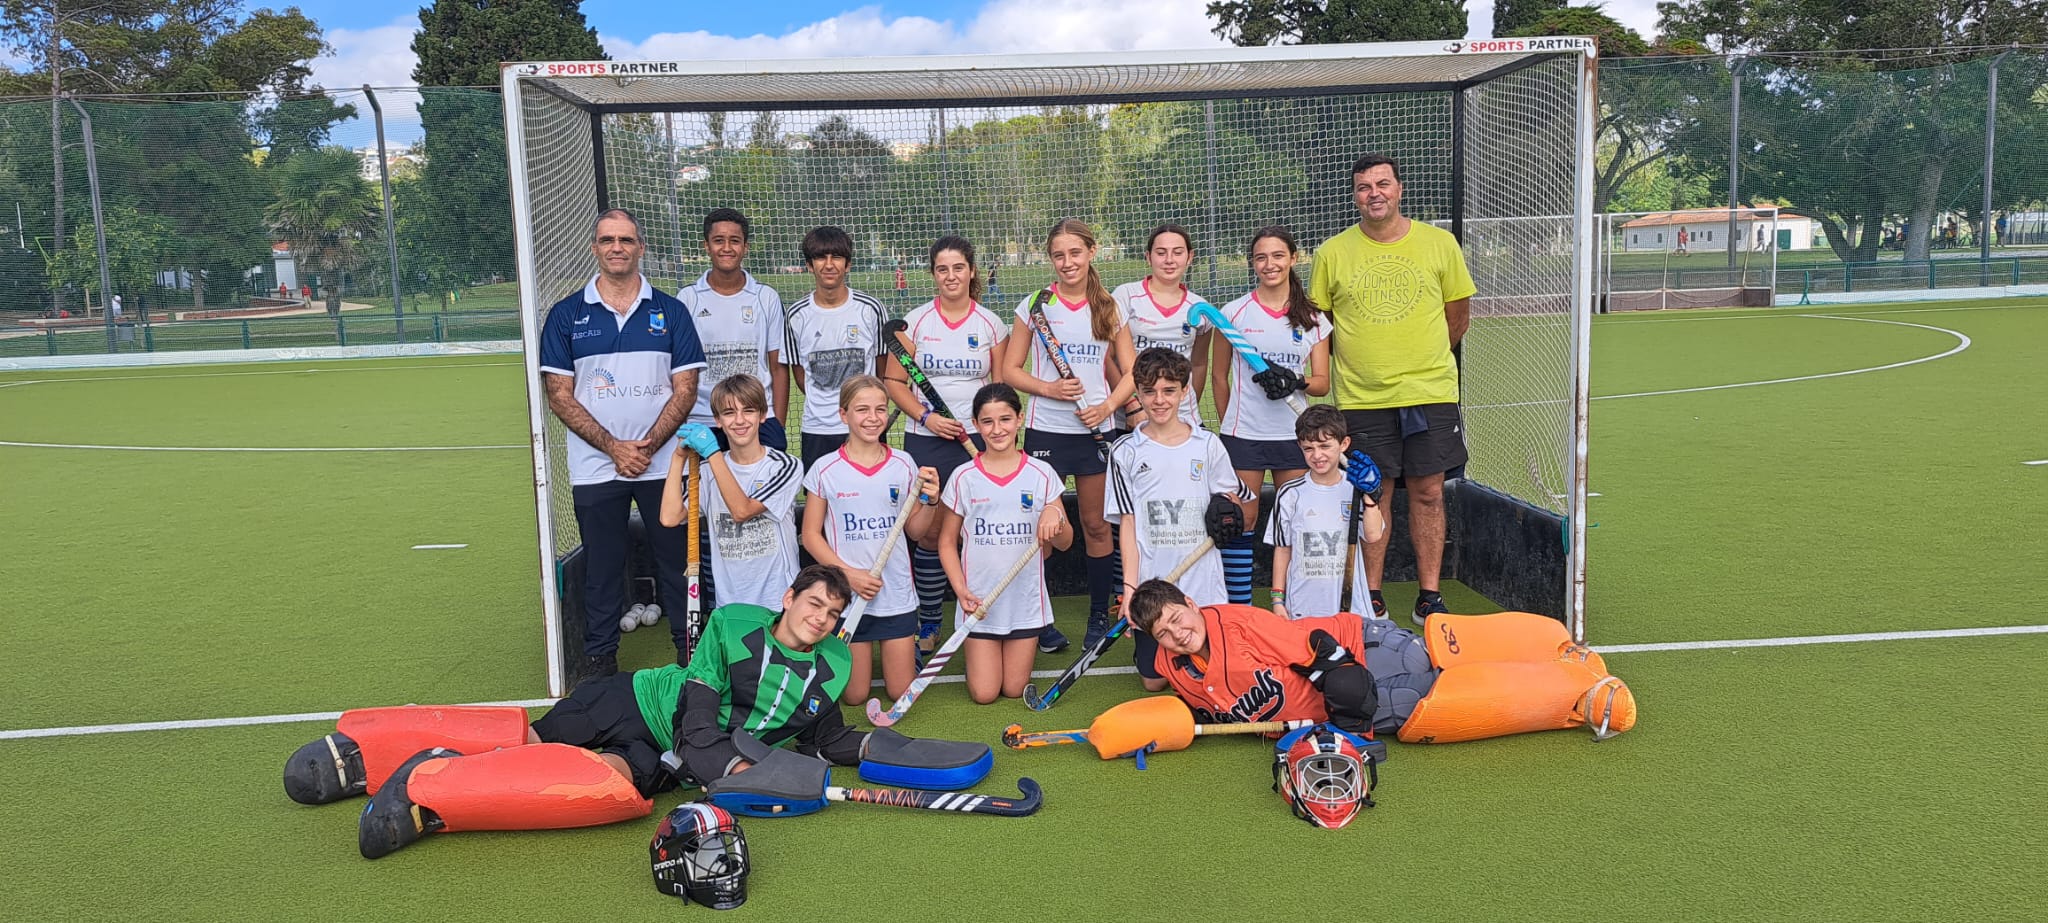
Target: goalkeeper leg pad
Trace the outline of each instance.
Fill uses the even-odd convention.
[[[464,756],[439,748],[418,753],[399,768],[368,805],[359,823],[360,845],[365,858],[377,858],[419,839],[424,834],[438,831],[559,829],[607,824],[643,817],[651,813],[652,802],[595,752],[563,744],[542,743]]]
[[[1580,661],[1596,672],[1606,674],[1606,668],[1599,655],[1584,647],[1573,643],[1568,630],[1559,621],[1540,615],[1522,612],[1505,612],[1486,615],[1434,614],[1428,620],[1422,634],[1435,667],[1446,669],[1463,664],[1493,661],[1545,661],[1567,657]]]
[[[426,748],[441,746],[469,754],[526,744],[527,720],[525,709],[505,706],[400,706],[350,710],[339,718],[336,732],[302,746],[289,759],[283,775],[287,796],[300,804],[324,804],[367,793],[373,794],[404,760]]]
[[[1510,662],[1468,663],[1442,672],[1398,733],[1404,743],[1446,743],[1481,739],[1525,732],[1591,726],[1598,737],[1612,736],[1633,727],[1636,719],[1635,701],[1624,683],[1575,660],[1555,660],[1540,663]]]
[[[985,743],[911,738],[887,728],[879,728],[868,735],[858,773],[863,780],[880,785],[943,791],[961,790],[977,784],[987,777],[993,765],[992,749]]]

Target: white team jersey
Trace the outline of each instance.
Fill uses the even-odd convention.
[[[1051,625],[1053,616],[1045,586],[1043,561],[1038,551],[1037,527],[1048,503],[1060,503],[1065,481],[1045,462],[1024,455],[1021,466],[1007,477],[998,479],[983,467],[985,456],[956,470],[941,496],[946,506],[962,516],[961,541],[962,565],[971,589],[979,596],[986,595],[1022,554],[1031,554],[1033,559],[969,630],[984,633],[1005,633]],[[964,615],[956,608],[955,627],[967,625]]]
[[[1358,602],[1367,598],[1362,544],[1353,555],[1353,602],[1349,605],[1339,605],[1354,492],[1349,483],[1341,478],[1333,485],[1319,485],[1306,476],[1289,481],[1277,490],[1264,541],[1276,548],[1290,548],[1290,560],[1284,583],[1288,615],[1293,618],[1330,616],[1340,611],[1369,614],[1371,610]]]
[[[1131,331],[1135,354],[1153,347],[1165,347],[1191,359],[1196,336],[1206,327],[1189,316],[1192,303],[1206,300],[1182,286],[1178,291],[1162,289],[1155,294],[1149,277],[1119,286],[1113,294]],[[1191,381],[1182,406],[1182,418],[1200,429],[1199,402]],[[1176,294],[1181,298],[1177,303],[1162,305],[1160,299],[1171,300]]]
[[[844,447],[820,460],[804,477],[803,485],[814,501],[821,498],[826,502],[825,540],[848,566],[860,570],[870,569],[877,559],[880,548],[894,524],[905,494],[916,490],[916,465],[906,453],[891,449],[879,465],[865,470],[848,459]],[[866,616],[894,616],[915,610],[917,602],[910,566],[909,542],[899,539],[880,578],[883,587],[868,605]]]
[[[782,361],[804,368],[804,408],[800,425],[803,433],[844,434],[848,431],[838,412],[840,387],[851,377],[876,372],[875,358],[882,354],[881,331],[885,313],[881,303],[858,291],[849,290],[848,300],[834,308],[822,308],[813,302],[814,295],[807,295],[787,309]]]
[[[1325,314],[1317,311],[1314,329],[1304,331],[1289,325],[1284,308],[1277,313],[1257,301],[1254,293],[1248,293],[1223,308],[1224,316],[1263,357],[1269,365],[1280,366],[1307,377],[1309,356],[1313,348],[1329,336],[1332,328]],[[1231,393],[1218,432],[1240,438],[1265,441],[1294,441],[1297,414],[1283,401],[1271,400],[1252,379],[1253,373],[1243,357],[1233,351],[1231,365]]]
[[[1110,395],[1104,366],[1111,344],[1094,338],[1092,331],[1091,308],[1086,300],[1070,304],[1056,294],[1046,300],[1043,310],[1074,374],[1084,386],[1084,402],[1090,406],[1102,403]],[[1089,433],[1077,416],[1077,403],[1044,397],[1032,397],[1027,410],[1026,427],[1047,432],[1079,435]],[[1030,370],[1038,380],[1050,382],[1060,377],[1029,316],[1028,307],[1032,296],[1027,296],[1017,307],[1016,316],[1023,321],[1031,342]]]
[[[778,292],[746,273],[741,290],[733,295],[720,294],[711,287],[707,272],[678,296],[690,310],[709,367],[700,374],[697,401],[689,421],[716,426],[710,403],[711,390],[720,382],[736,374],[752,375],[768,390],[772,384],[768,357],[783,351],[785,315]]]
[[[928,302],[905,315],[914,360],[959,422],[971,433],[978,431],[972,421],[972,398],[978,390],[993,380],[992,347],[1007,337],[1009,329],[995,314],[976,302],[958,325],[948,323],[935,302]],[[915,419],[907,419],[905,432],[927,436],[935,435]]]
[[[777,611],[800,566],[795,501],[803,480],[800,460],[770,447],[763,458],[752,464],[739,464],[729,452],[725,457],[739,488],[768,509],[743,523],[735,521],[708,466],[701,468],[703,503],[710,535],[715,592],[719,603],[744,602]]]
[[[1225,494],[1242,501],[1250,499],[1234,472],[1227,453],[1216,434],[1197,428],[1181,444],[1169,446],[1148,438],[1149,424],[1143,426],[1114,442],[1108,464],[1109,488],[1106,492],[1104,520],[1119,525],[1124,515],[1136,515],[1136,535],[1141,557],[1133,584],[1156,577],[1164,577],[1206,537],[1204,518],[1212,495]],[[1205,554],[1176,584],[1200,606],[1228,603],[1219,553],[1213,550]]]

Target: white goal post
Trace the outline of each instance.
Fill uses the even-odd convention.
[[[628,207],[646,227],[646,273],[665,291],[689,284],[705,268],[699,222],[711,207],[738,207],[753,221],[748,269],[792,302],[810,287],[795,249],[805,230],[839,224],[855,237],[853,284],[901,312],[930,298],[924,251],[942,233],[968,237],[992,290],[984,303],[1006,317],[1023,294],[1048,280],[1042,236],[1058,217],[1081,217],[1099,230],[1103,280],[1112,287],[1141,277],[1147,232],[1161,222],[1186,226],[1198,260],[1186,277],[1195,292],[1219,305],[1250,288],[1244,254],[1252,229],[1278,223],[1293,229],[1308,264],[1316,245],[1358,219],[1349,194],[1349,164],[1363,152],[1388,153],[1401,163],[1405,215],[1446,228],[1460,239],[1479,292],[1459,362],[1471,464],[1447,491],[1452,517],[1444,572],[1504,606],[1554,615],[1584,639],[1588,349],[1599,229],[1591,209],[1596,116],[1596,49],[1591,38],[1534,38],[1145,52],[766,61],[521,62],[503,65],[502,82],[524,339],[549,693],[564,695],[579,676],[583,621],[578,589],[564,584],[580,547],[563,463],[564,431],[548,410],[538,367],[538,333],[548,307],[582,286],[594,271],[588,231],[599,209]],[[1400,541],[1388,561],[1392,581],[1402,568]]]

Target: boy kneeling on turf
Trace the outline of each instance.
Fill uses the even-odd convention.
[[[1299,416],[1294,428],[1306,462],[1307,473],[1278,487],[1265,539],[1274,548],[1271,611],[1286,618],[1331,616],[1341,611],[1371,612],[1355,588],[1352,600],[1340,600],[1347,570],[1364,573],[1359,545],[1378,541],[1387,528],[1383,510],[1371,495],[1355,489],[1341,465],[1351,444],[1343,414],[1331,405],[1314,405]],[[1359,514],[1360,535],[1350,534],[1354,511]],[[1365,508],[1353,511],[1354,498]]]
[[[1262,609],[1240,605],[1199,606],[1171,582],[1148,580],[1129,597],[1126,608],[1133,624],[1156,638],[1154,667],[1202,723],[1309,720],[1328,721],[1350,734],[1397,733],[1403,743],[1455,742],[1529,731],[1587,726],[1600,738],[1626,731],[1635,724],[1636,705],[1626,685],[1608,673],[1600,655],[1573,642],[1563,624],[1539,614],[1511,612],[1477,616],[1433,614],[1420,637],[1383,619],[1366,619],[1352,613],[1288,620]]]
[[[1191,426],[1179,412],[1191,378],[1191,361],[1170,348],[1152,347],[1138,354],[1131,372],[1146,419],[1111,447],[1103,518],[1117,527],[1124,565],[1124,595],[1127,600],[1143,575],[1167,575],[1211,535],[1239,535],[1245,528],[1241,504],[1251,498],[1231,466],[1227,451],[1214,433]],[[1205,604],[1228,602],[1220,553],[1211,547],[1184,574],[1179,583]],[[1148,691],[1163,691],[1168,684],[1154,668],[1156,643],[1143,631],[1135,636],[1135,663]]]
[[[405,706],[350,710],[338,720],[337,731],[300,748],[287,763],[283,779],[288,796],[302,804],[326,804],[368,792],[374,797],[359,818],[359,848],[366,858],[379,858],[436,831],[550,829],[599,825],[647,816],[655,794],[686,784],[707,784],[749,768],[734,741],[739,730],[772,747],[794,742],[798,751],[841,765],[857,765],[873,743],[894,746],[903,739],[892,731],[860,732],[848,726],[837,704],[852,654],[834,632],[852,591],[837,569],[815,565],[800,571],[782,599],[782,614],[739,603],[715,610],[688,667],[673,665],[588,679],[529,726],[524,708],[509,706]],[[663,755],[673,750],[682,770],[665,768]]]

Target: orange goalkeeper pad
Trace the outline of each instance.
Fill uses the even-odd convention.
[[[501,748],[521,746],[527,742],[528,720],[525,709],[512,706],[396,706],[348,710],[337,720],[336,731],[347,736],[360,748],[369,794],[374,795],[393,771],[413,755],[439,745],[463,753],[480,753]]]
[[[1196,722],[1188,706],[1175,696],[1163,695],[1138,699],[1114,706],[1098,716],[1089,728],[1088,739],[1104,760],[1117,759],[1149,745],[1156,752],[1176,751],[1189,747],[1195,736]]]
[[[1398,737],[1404,743],[1452,743],[1526,732],[1589,726],[1607,736],[1631,729],[1636,721],[1636,704],[1625,683],[1572,659],[1543,662],[1471,662],[1443,671],[1401,728]]]
[[[438,814],[447,831],[555,829],[601,825],[648,816],[653,801],[640,795],[630,780],[616,771],[595,752],[564,744],[540,743],[460,757],[431,759],[415,767],[405,787],[411,801]]]
[[[1596,672],[1606,673],[1604,662],[1597,653],[1574,643],[1565,625],[1552,618],[1525,612],[1503,612],[1484,615],[1433,614],[1429,617],[1422,632],[1433,665],[1443,670],[1467,663],[1502,661],[1545,661],[1566,657],[1584,662]]]

